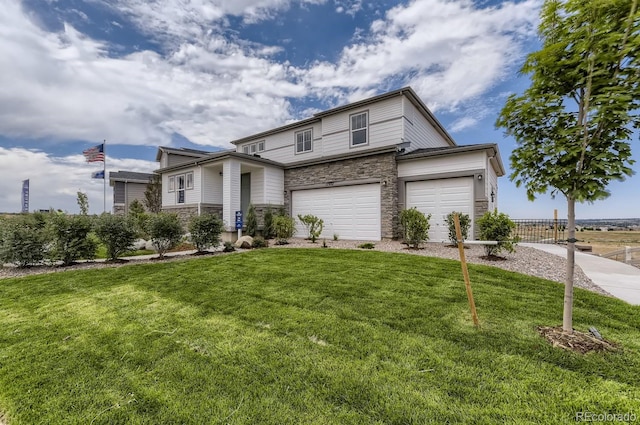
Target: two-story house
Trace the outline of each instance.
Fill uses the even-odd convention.
[[[163,191],[163,210],[179,213],[184,218],[205,212],[216,212],[224,220],[228,239],[235,235],[235,212],[247,210],[249,204],[254,204],[260,216],[267,206],[276,209],[282,208],[294,218],[299,214],[312,214],[324,219],[323,237],[332,238],[335,233],[340,239],[377,240],[399,236],[399,214],[403,209],[414,207],[431,216],[430,241],[448,240],[446,217],[452,210],[469,214],[473,221],[487,211],[497,207],[498,177],[505,174],[497,144],[458,145],[410,87],[398,90],[318,113],[307,119],[233,141],[234,150],[209,153],[161,147],[158,152]],[[305,235],[300,224],[297,235]]]

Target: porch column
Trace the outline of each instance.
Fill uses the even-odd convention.
[[[236,159],[230,158],[223,162],[223,219],[226,231],[231,232],[235,231],[235,212],[239,210],[241,205],[240,198],[240,175],[241,167],[239,162]]]

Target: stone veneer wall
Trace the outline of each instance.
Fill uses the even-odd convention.
[[[125,215],[125,206],[123,205],[114,205],[113,208],[114,215]]]
[[[183,226],[186,232],[186,230],[189,222],[191,218],[198,215],[198,209],[197,205],[183,206],[185,205],[177,207],[163,207],[162,212],[172,213],[177,214],[179,220]]]
[[[489,203],[487,199],[476,199],[474,203],[474,238],[479,241],[479,230],[477,224],[477,220],[483,216],[488,210]]]
[[[374,183],[373,179],[381,183],[381,237],[386,238],[393,238],[398,237],[398,214],[397,203],[398,199],[396,154],[392,152],[363,157],[295,168],[285,169],[284,178],[285,200],[285,211],[291,214],[291,191],[308,188],[333,187],[343,185],[349,185],[367,182]]]

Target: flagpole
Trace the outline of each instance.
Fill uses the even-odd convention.
[[[103,152],[104,156],[103,167],[103,213],[106,213],[106,165],[107,161],[106,148],[106,139],[104,139],[103,142]]]

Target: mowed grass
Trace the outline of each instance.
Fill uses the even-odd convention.
[[[482,329],[473,328],[458,262],[403,254],[326,249],[267,249],[245,253],[172,262],[49,274],[0,281],[0,409],[9,425],[50,423],[89,424],[272,424],[573,423],[577,412],[640,414],[640,308],[578,289],[575,294],[574,327],[583,330],[595,325],[605,337],[623,346],[618,352],[580,355],[553,348],[536,333],[535,326],[561,323],[563,287],[558,284],[485,266],[469,266]]]

